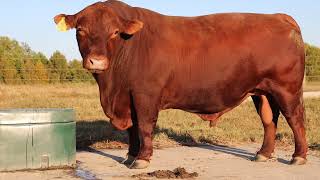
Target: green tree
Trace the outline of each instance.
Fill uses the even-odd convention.
[[[22,60],[25,55],[25,51],[24,50],[19,44],[16,40],[11,40],[10,38],[6,37],[0,37],[0,60],[1,58],[0,67],[0,77],[2,82],[9,83],[18,82],[20,78],[19,77],[19,71],[21,67],[22,63]]]
[[[17,81],[17,73],[18,75],[14,62],[8,58],[7,54],[3,54],[1,55],[0,56],[0,82],[7,83],[16,83]]]
[[[306,59],[306,72],[307,80],[310,81],[320,81],[320,50],[318,47],[307,44],[305,45]]]
[[[91,74],[82,67],[82,63],[79,61],[75,59],[69,62],[69,73],[68,80],[71,82],[81,82],[92,81],[94,80]]]
[[[65,81],[67,77],[68,67],[67,61],[65,57],[61,52],[57,51],[56,52],[55,51],[51,57],[50,56],[49,62],[50,72],[49,74],[50,82],[63,82]]]
[[[48,67],[49,63],[49,60],[48,59],[43,53],[39,52],[33,55],[35,56],[33,57],[36,61],[36,62],[40,61],[44,66]]]
[[[49,81],[48,73],[48,69],[46,67],[42,62],[43,61],[37,61],[34,65],[34,71],[35,77],[34,77],[37,83],[48,83]]]
[[[21,79],[23,83],[28,84],[34,83],[35,81],[35,74],[33,73],[34,69],[35,68],[33,63],[31,59],[30,58],[26,58],[23,63],[20,71],[21,75]]]

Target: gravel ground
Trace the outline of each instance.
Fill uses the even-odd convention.
[[[258,143],[257,144],[243,145],[235,147],[229,147],[209,145],[205,145],[194,147],[188,147],[184,146],[155,150],[150,167],[142,170],[134,170],[128,169],[124,164],[118,163],[124,159],[127,150],[94,150],[77,152],[77,160],[78,168],[75,170],[60,170],[38,171],[7,173],[0,173],[0,180],[15,179],[27,180],[48,179],[87,179],[91,180],[96,179],[131,179],[132,175],[160,170],[172,170],[178,167],[183,167],[190,173],[197,172],[199,176],[195,179],[263,179],[269,180],[272,179],[302,179],[312,180],[320,178],[319,170],[320,166],[320,158],[312,155],[308,155],[308,164],[301,166],[293,166],[289,165],[289,160],[291,159],[292,147],[286,148],[289,150],[277,150],[275,155],[277,158],[265,163],[258,163],[250,161],[259,147]],[[154,179],[152,178],[143,178],[146,179]]]

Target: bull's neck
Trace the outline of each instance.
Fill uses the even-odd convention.
[[[130,80],[129,76],[133,73],[132,69],[140,64],[141,58],[138,58],[143,54],[144,57],[148,56],[148,43],[149,39],[143,38],[143,36],[147,37],[147,35],[153,35],[158,33],[156,28],[151,27],[152,22],[150,17],[152,16],[162,17],[162,15],[146,10],[139,8],[131,8],[129,14],[126,13],[129,11],[123,11],[122,18],[127,19],[136,19],[140,20],[144,23],[144,27],[130,38],[125,40],[119,37],[109,42],[110,44],[106,47],[110,47],[106,51],[110,53],[109,56],[110,62],[109,67],[107,71],[103,73],[98,75],[94,75],[96,80],[99,85],[99,90],[110,91],[114,91],[110,89],[120,88],[129,88]],[[145,39],[142,42],[141,39]]]
[[[128,49],[125,41],[120,39],[120,37],[116,40],[112,41],[109,47],[115,47],[111,49],[106,50],[110,53],[110,56],[108,57],[109,61],[109,65],[108,69],[104,72],[100,74],[93,74],[93,75],[99,86],[99,90],[104,92],[104,94],[108,94],[118,89],[129,88],[125,86],[129,83],[125,80],[127,79],[128,67],[130,67],[130,60],[128,54]]]

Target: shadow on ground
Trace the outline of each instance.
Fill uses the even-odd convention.
[[[114,149],[119,148],[126,148],[128,143],[128,136],[126,131],[119,131],[114,128],[108,121],[104,120],[99,120],[95,121],[77,121],[77,150],[86,150],[106,157],[111,158],[119,162],[124,159],[120,157],[115,157],[104,152],[97,150],[98,149],[110,148]],[[235,148],[216,144],[210,140],[206,139],[200,139],[200,143],[207,143],[207,145],[202,144],[198,144],[194,138],[190,135],[186,133],[178,133],[171,129],[162,128],[156,127],[155,134],[163,133],[167,135],[171,139],[179,144],[186,145],[194,146],[197,148],[202,148],[233,155],[245,159],[249,160],[253,158],[255,154],[242,149]]]
[[[76,124],[76,131],[77,149],[79,150],[86,149],[93,145],[97,146],[101,145],[100,146],[104,145],[104,147],[99,147],[102,148],[124,148],[128,142],[128,137],[126,132],[124,131],[118,131],[108,122],[110,121],[102,120],[95,120],[91,121],[78,121]]]
[[[101,148],[125,148],[128,143],[128,136],[126,131],[118,131],[111,125],[109,121],[103,120],[95,120],[93,121],[78,121],[76,124],[77,149],[85,149],[95,144],[95,145],[100,144]],[[179,144],[186,145],[197,145],[196,140],[190,135],[186,133],[176,133],[175,130],[156,127],[154,133],[155,135],[161,133],[167,135],[171,139]],[[205,139],[201,139],[200,143],[203,142],[213,144],[211,141]]]
[[[242,149],[225,146],[217,145],[200,145],[198,147],[214,151],[221,152],[227,154],[233,155],[247,160],[252,160],[254,158],[255,154]]]
[[[312,150],[315,150],[320,151],[320,144],[314,144],[316,143],[312,144],[308,147]]]
[[[90,148],[87,148],[87,151],[93,153],[103,156],[107,158],[110,158],[117,162],[121,163],[121,162],[125,160],[125,158],[109,154],[105,152],[92,148],[88,147]]]

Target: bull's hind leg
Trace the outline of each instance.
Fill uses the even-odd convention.
[[[262,121],[264,129],[264,137],[263,144],[260,150],[258,151],[256,156],[254,160],[258,162],[262,162],[266,161],[270,158],[272,153],[274,152],[275,144],[275,138],[278,119],[280,112],[278,104],[275,101],[272,96],[268,95],[269,96],[260,95],[262,96],[252,96],[253,101],[255,105],[257,111]]]
[[[303,98],[302,89],[300,89],[299,92],[293,94],[286,91],[281,90],[283,91],[278,90],[277,92],[274,92],[274,96],[276,100],[279,104],[282,114],[283,114],[292,130],[294,135],[295,145],[295,151],[292,157],[293,157],[291,164],[298,165],[305,164],[307,160],[306,159],[307,149],[308,149],[306,140],[304,122],[305,118],[303,102]]]

